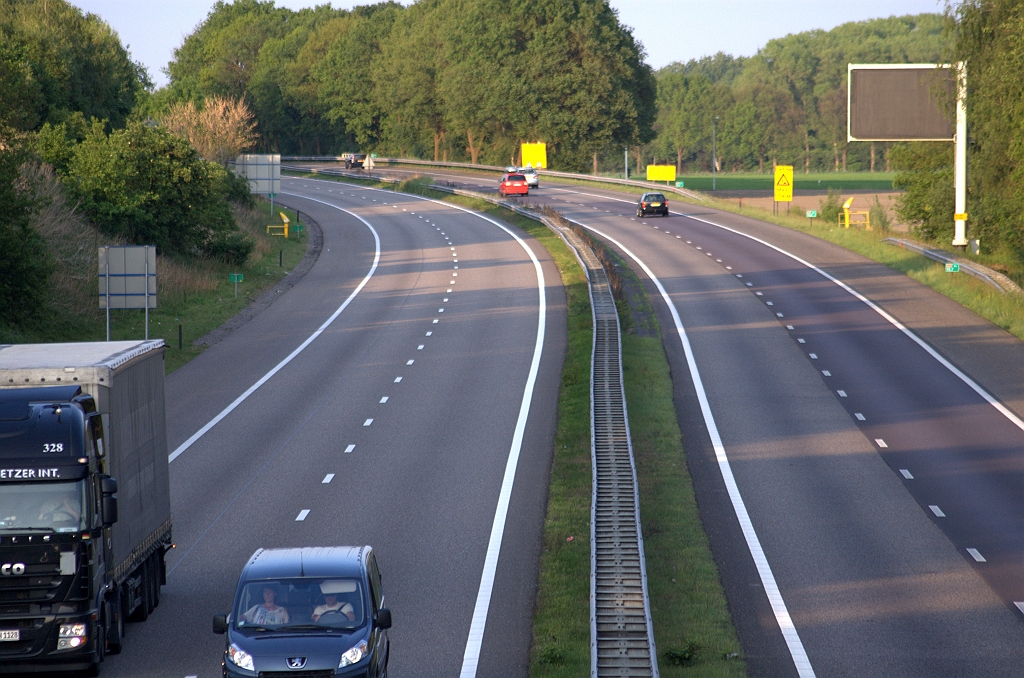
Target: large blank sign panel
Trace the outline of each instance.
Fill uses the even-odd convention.
[[[848,141],[951,141],[955,135],[951,109],[948,113],[943,101],[953,102],[955,74],[949,68],[930,65],[901,66],[897,65],[871,66],[850,64],[849,72]]]

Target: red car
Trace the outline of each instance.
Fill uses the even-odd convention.
[[[528,195],[529,189],[526,177],[522,174],[514,173],[504,174],[501,180],[499,187],[499,192],[502,196],[515,195]]]

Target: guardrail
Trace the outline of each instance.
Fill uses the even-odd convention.
[[[708,198],[696,192],[671,186],[662,185],[651,182],[606,177],[542,169],[538,169],[538,174],[556,177],[636,187],[663,192],[670,192],[703,202],[707,202]],[[473,169],[486,171],[505,172],[505,167],[456,162],[439,162],[415,159],[389,158],[373,158],[374,164],[407,165],[446,168],[465,169]],[[299,162],[344,162],[343,156],[281,156],[282,161]]]
[[[1005,275],[971,261],[956,256],[941,250],[927,248],[911,241],[895,238],[886,238],[882,242],[898,246],[902,248],[909,249],[935,261],[946,263],[959,263],[960,270],[989,284],[1003,293],[1012,292],[1024,295],[1024,290]]]

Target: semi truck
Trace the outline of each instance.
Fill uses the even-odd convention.
[[[164,344],[162,340],[109,342],[0,345],[0,672],[98,670],[105,654],[119,654],[125,638],[125,620],[144,621],[159,603],[161,587],[166,581],[164,558],[172,543],[164,383]]]

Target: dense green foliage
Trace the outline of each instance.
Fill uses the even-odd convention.
[[[35,206],[33,197],[20,179],[19,168],[25,154],[12,145],[11,136],[0,128],[0,208],[0,323],[16,323],[30,318],[38,311],[51,270],[51,263],[43,240],[39,234],[30,227],[30,215]]]
[[[167,70],[172,80],[163,100],[199,100],[212,95],[243,97],[255,113],[262,149],[291,153],[328,153],[359,149],[399,155],[456,159],[505,164],[515,159],[520,141],[546,140],[553,167],[585,168],[594,155],[610,145],[643,143],[654,137],[655,81],[641,48],[605,0],[422,0],[407,7],[391,1],[346,11],[325,6],[294,12],[261,0],[239,0],[231,4],[218,2],[202,25],[184,41]]]
[[[942,57],[945,42],[943,17],[934,13],[843,24],[830,31],[815,30],[772,40],[751,58],[736,58],[723,54],[689,62],[672,64],[658,71],[658,137],[648,152],[675,162],[679,168],[711,170],[712,117],[718,115],[716,142],[721,170],[764,169],[765,163],[791,164],[806,171],[874,169],[883,149],[867,144],[846,143],[847,63],[912,63],[935,62]]]
[[[237,229],[224,195],[228,192],[228,174],[222,166],[203,160],[187,142],[159,127],[152,127],[140,122],[132,122],[124,129],[105,135],[100,123],[95,123],[84,140],[76,146],[67,171],[66,183],[92,221],[104,232],[137,244],[155,244],[160,251],[192,255],[213,253],[229,259],[238,251],[243,262],[253,245],[231,233]]]
[[[84,13],[62,0],[0,0],[0,122],[22,130],[34,130],[46,122],[56,125],[77,112],[88,118],[107,120],[113,128],[123,127],[139,95],[149,83],[144,69],[132,61],[115,32],[97,16]]]
[[[947,17],[947,25],[953,40],[952,61],[967,63],[967,104],[969,131],[969,238],[980,238],[984,249],[989,252],[1004,250],[1024,259],[1024,78],[1024,0],[968,0],[951,9]],[[953,205],[942,206],[946,217],[941,233],[943,240],[952,235],[953,223],[949,216]]]

